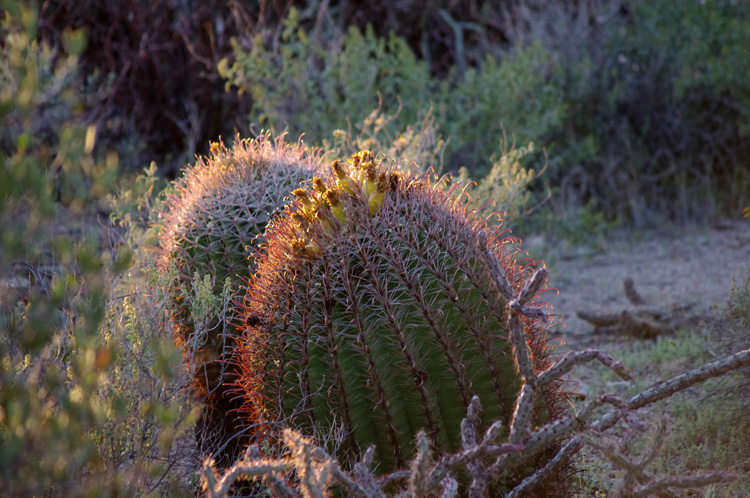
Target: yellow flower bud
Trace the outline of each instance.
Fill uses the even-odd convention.
[[[324,182],[323,182],[321,178],[317,177],[316,177],[312,179],[313,186],[316,192],[321,194],[325,192],[327,188]]]
[[[374,216],[382,205],[384,200],[384,193],[375,191],[369,198],[368,201],[368,209],[371,216]]]
[[[304,188],[298,188],[294,190],[293,189],[292,194],[296,197],[303,203],[304,207],[312,206],[312,201],[308,193]]]
[[[338,160],[336,160],[331,163],[331,168],[333,169],[336,180],[336,185],[338,189],[349,194],[353,194],[354,191],[352,181],[344,167],[340,164]]]

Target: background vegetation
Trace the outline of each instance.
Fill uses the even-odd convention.
[[[123,2],[52,0],[33,5],[3,1],[0,29],[0,433],[0,474],[6,496],[194,495],[199,469],[189,452],[196,413],[184,394],[178,351],[172,346],[162,296],[150,292],[154,280],[151,227],[158,222],[160,191],[196,153],[206,154],[210,141],[269,129],[329,150],[332,158],[366,148],[416,160],[420,165],[474,179],[477,205],[494,200],[521,234],[537,231],[582,239],[613,223],[639,228],[737,218],[750,203],[750,59],[750,9],[744,1],[519,1],[445,0],[430,2],[283,1],[223,2],[130,0]],[[741,330],[747,330],[747,284],[739,281],[731,310]],[[715,423],[697,418],[696,428]]]

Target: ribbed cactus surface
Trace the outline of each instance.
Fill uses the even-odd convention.
[[[356,456],[373,444],[381,472],[404,466],[413,458],[417,431],[426,430],[439,452],[456,451],[461,447],[460,423],[474,394],[480,398],[487,424],[498,419],[510,423],[521,383],[507,334],[506,304],[494,287],[476,243],[480,229],[491,234],[488,244],[516,289],[532,268],[516,261],[516,250],[508,232],[489,227],[466,210],[465,204],[427,176],[408,176],[399,172],[395,164],[376,161],[371,152],[360,152],[346,164],[335,162],[328,178],[315,180],[311,191],[296,190],[297,201],[269,225],[260,263],[238,312],[244,315],[243,333],[237,359],[241,374],[238,392],[244,399],[242,421],[262,436],[282,421],[325,438],[338,429],[339,454]],[[544,325],[524,317],[523,327],[536,370],[546,367],[551,337]],[[536,408],[536,420],[548,419],[559,409],[558,387],[551,387]]]
[[[165,204],[169,208],[164,212],[160,245],[162,249],[161,266],[165,271],[171,264],[177,271],[177,280],[172,283],[171,292],[177,302],[184,301],[183,289],[190,289],[195,273],[215,276],[215,294],[221,293],[226,277],[230,278],[235,289],[248,277],[254,264],[251,258],[257,236],[262,234],[272,215],[283,206],[291,191],[313,176],[319,168],[319,153],[306,151],[299,145],[286,144],[282,138],[273,139],[267,134],[253,140],[238,140],[231,149],[220,142],[211,144],[211,157],[199,158],[195,165],[187,168],[183,176],[174,183],[174,189]]]
[[[232,410],[238,406],[226,396],[226,385],[235,373],[225,360],[228,352],[224,344],[234,344],[225,338],[227,316],[211,316],[199,327],[194,323],[191,296],[195,276],[201,279],[207,275],[214,278],[213,294],[217,297],[221,295],[228,277],[233,295],[248,278],[255,265],[252,255],[269,220],[290,199],[290,192],[315,174],[320,166],[320,154],[316,151],[306,151],[300,144],[292,145],[285,143],[282,137],[273,139],[267,134],[252,140],[237,140],[231,149],[220,143],[212,143],[210,158],[201,158],[176,181],[167,200],[161,228],[159,267],[173,314],[175,335],[183,347],[187,363],[194,376],[197,395],[205,401],[204,421],[215,442],[205,442],[210,446],[221,446],[228,435],[235,432]]]

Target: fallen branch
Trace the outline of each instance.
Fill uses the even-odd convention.
[[[667,335],[673,333],[675,329],[693,318],[692,316],[687,314],[689,306],[674,307],[671,310],[653,307],[645,308],[646,302],[635,289],[634,284],[630,277],[624,280],[624,291],[628,299],[636,308],[626,309],[620,312],[611,312],[601,313],[582,311],[577,312],[577,317],[594,325],[594,334],[623,335],[645,339],[652,339],[662,335]]]

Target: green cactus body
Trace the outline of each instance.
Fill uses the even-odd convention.
[[[187,363],[194,376],[195,392],[224,428],[216,429],[228,436],[234,432],[233,417],[227,413],[238,406],[226,396],[226,383],[232,379],[232,367],[220,360],[227,355],[224,316],[214,316],[200,327],[196,327],[189,299],[195,276],[202,278],[207,275],[214,277],[213,294],[217,299],[224,290],[225,281],[229,279],[231,296],[248,280],[255,265],[253,254],[268,221],[289,199],[289,192],[314,175],[321,167],[319,151],[306,151],[301,144],[287,145],[281,137],[273,139],[266,133],[255,140],[237,140],[231,149],[220,143],[212,144],[210,158],[200,158],[194,166],[187,168],[183,177],[174,183],[172,192],[167,200],[161,228],[158,265],[171,309],[176,340],[183,346]],[[208,412],[209,425],[213,416]]]
[[[221,143],[211,144],[211,158],[200,158],[194,166],[188,168],[182,178],[175,182],[174,190],[165,204],[170,208],[163,214],[160,265],[165,270],[172,264],[177,270],[177,279],[169,290],[176,303],[183,302],[182,288],[190,288],[195,273],[215,276],[215,294],[221,294],[226,277],[230,279],[235,290],[248,278],[254,265],[251,257],[256,245],[256,237],[262,234],[272,215],[284,205],[289,192],[317,173],[321,156],[315,151],[307,152],[299,145],[290,145],[283,142],[283,137],[273,140],[266,134],[254,140],[239,140],[230,150]]]
[[[426,176],[408,177],[374,161],[372,153],[359,153],[348,167],[334,163],[328,191],[321,186],[314,193],[296,192],[300,200],[268,226],[267,244],[240,311],[246,319],[237,357],[241,373],[239,393],[244,397],[245,424],[285,422],[322,436],[336,427],[342,428],[341,454],[355,456],[374,444],[380,472],[406,466],[413,457],[416,434],[421,428],[428,432],[438,452],[457,452],[461,447],[460,425],[473,394],[480,397],[486,421],[503,420],[507,428],[521,384],[506,331],[505,302],[495,290],[475,244],[478,230],[492,231],[489,244],[516,288],[531,269],[517,263],[508,232],[489,228],[465,209],[465,205]],[[523,324],[537,370],[547,366],[550,338],[545,327],[528,319]],[[547,419],[559,409],[559,389],[553,387],[537,409],[536,420]]]

